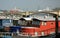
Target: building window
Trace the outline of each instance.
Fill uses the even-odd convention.
[[[42,25],[46,25],[46,22],[42,22]]]

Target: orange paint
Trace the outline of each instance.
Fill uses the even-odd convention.
[[[50,21],[46,21],[46,25],[42,25],[42,20],[40,23],[40,27],[27,28],[27,27],[22,29],[25,29],[21,31],[23,31],[23,33],[27,33],[33,35],[31,36],[35,35],[35,32],[37,32],[37,36],[41,36],[45,35],[43,36],[48,35],[55,33],[55,21],[51,20]],[[58,23],[58,24],[60,28],[60,20]],[[60,29],[59,28],[59,30],[60,30]],[[43,33],[42,34],[42,32],[43,32]]]

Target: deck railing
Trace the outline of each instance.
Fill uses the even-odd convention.
[[[35,34],[36,31],[32,33],[27,33],[23,31],[25,31],[27,30],[21,31],[19,33],[15,32],[0,32],[0,36],[3,35],[14,35],[15,34],[21,36],[44,36],[52,34],[55,34],[55,28],[53,28],[49,29],[40,31]],[[58,31],[60,34],[60,28],[59,26]],[[52,33],[50,32],[51,33],[48,32],[51,31],[53,32]],[[44,32],[44,34],[41,33]],[[52,30],[53,30],[54,31],[52,31]]]

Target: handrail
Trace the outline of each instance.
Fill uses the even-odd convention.
[[[32,36],[36,36],[35,33],[36,31],[32,33],[29,33],[31,34],[21,31],[20,31],[18,35],[23,36],[27,36],[31,35]],[[50,35],[48,32],[50,32],[47,30],[53,30],[51,29],[55,30],[55,28],[52,28],[50,29],[39,31],[37,36],[42,36],[40,35],[42,31],[43,32],[47,32],[48,33],[44,34],[44,36],[49,34]],[[18,34],[15,32],[0,32],[0,34],[10,34],[15,33]],[[58,30],[60,31],[60,26]],[[26,31],[25,29],[24,31]],[[55,32],[54,30],[53,32]]]
[[[50,35],[48,32],[50,31],[47,30],[52,30],[53,29],[54,31],[53,32],[55,33],[55,28],[51,28],[52,29],[43,30],[44,31],[39,31],[39,33],[43,32],[47,32],[47,33],[47,34],[44,35]],[[33,33],[30,34],[34,35],[34,31]],[[37,35],[40,36],[42,35]],[[60,29],[60,27],[58,28]],[[26,31],[25,29],[24,31]],[[23,31],[22,33],[24,33]],[[27,34],[26,32],[25,34]],[[59,31],[60,31],[60,30],[59,30]]]

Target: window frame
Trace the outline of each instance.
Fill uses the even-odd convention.
[[[46,26],[47,22],[48,21],[42,21],[42,25],[45,26]]]
[[[32,25],[40,25],[40,22],[41,21],[37,21],[32,21]],[[38,22],[39,22],[38,24],[37,22]],[[33,22],[34,22],[34,23],[33,24]]]

